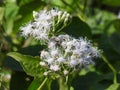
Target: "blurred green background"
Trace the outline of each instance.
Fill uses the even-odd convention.
[[[86,70],[83,69],[75,79],[73,80],[72,85],[74,88],[74,90],[120,90],[120,0],[0,0],[0,90],[26,90],[29,86],[33,79],[34,78],[26,74],[23,70],[23,69],[19,63],[13,59],[7,56],[7,53],[10,52],[16,51],[26,55],[39,56],[40,51],[42,50],[44,46],[40,46],[40,42],[35,40],[30,37],[25,39],[21,35],[20,29],[19,31],[20,26],[24,25],[32,19],[32,12],[35,11],[39,11],[44,8],[47,8],[58,7],[58,8],[68,12],[73,16],[73,19],[70,25],[63,29],[63,32],[65,32],[75,37],[80,37],[80,36],[89,38],[94,44],[94,45],[99,47],[103,52],[102,58],[98,59],[95,60],[95,66],[86,71]],[[56,86],[54,81],[51,86],[52,90],[58,90],[57,84]]]

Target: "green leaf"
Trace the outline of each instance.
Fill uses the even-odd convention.
[[[117,32],[120,33],[120,19],[117,19],[113,21],[113,24]]]
[[[24,5],[33,1],[35,0],[20,0],[20,5]]]
[[[40,60],[41,59],[37,57],[33,57],[28,55],[23,55],[19,53],[15,52],[11,52],[6,55],[10,56],[19,62],[22,66],[25,72],[29,75],[36,77],[42,77],[40,75],[44,74],[43,73],[42,69],[39,64]]]
[[[27,76],[25,72],[13,71],[15,72],[11,74],[10,85],[10,89],[8,90],[28,90],[28,88],[31,83],[33,79],[34,78],[28,75]],[[4,90],[5,89],[0,89],[0,90]]]
[[[100,10],[95,8],[94,10],[94,14],[90,15],[87,19],[88,26],[89,25],[92,29],[92,34],[100,34],[105,33],[103,31],[106,26],[107,29],[106,25],[108,25],[108,27],[111,26],[107,24],[116,19],[116,15],[113,14],[113,13],[106,11]],[[108,18],[108,16],[109,16],[109,17]]]
[[[77,37],[77,38],[82,36],[85,37],[91,38],[91,30],[89,26],[88,27],[87,23],[83,22],[83,21],[76,17],[73,17],[72,23],[68,26],[62,30],[64,32],[75,37]]]
[[[78,11],[79,7],[80,9],[79,5],[81,4],[80,1],[81,0],[42,0],[48,4],[50,4],[50,5],[55,7],[56,6],[62,8],[64,10],[68,11],[69,12],[73,12],[73,13]]]
[[[106,84],[101,84],[100,81],[104,79],[104,76],[96,73],[97,72],[90,72],[85,75],[75,77],[72,81],[72,85],[74,88],[74,90],[80,90],[78,89],[85,90],[105,90],[106,86]]]
[[[7,19],[14,19],[18,12],[19,8],[16,4],[17,3],[9,3],[7,4],[6,4],[5,17]]]
[[[39,81],[35,79],[36,80],[33,80],[31,84],[28,88],[28,90],[37,90],[38,86],[39,88],[40,82]]]
[[[15,19],[17,18],[17,16],[19,8],[15,1],[13,0],[15,2],[7,2],[5,8],[5,17],[6,21],[4,27],[6,31],[7,34],[11,34],[12,32],[13,27]]]
[[[120,23],[119,19],[115,20],[114,20],[109,23],[111,24],[107,24],[109,25],[105,28],[105,33],[104,33],[106,37],[107,40],[108,38],[108,41],[111,46],[116,52],[120,54],[120,41],[119,43],[120,39],[120,32],[119,27]],[[107,44],[108,44],[108,43],[107,42]]]
[[[114,50],[118,52],[120,55],[120,34],[118,33],[113,33],[110,38],[110,43]]]
[[[100,41],[99,46],[103,51],[103,52],[112,65],[116,70],[116,71],[120,70],[120,68],[118,68],[120,63],[120,41],[119,43],[120,39],[120,34],[118,32],[120,31],[117,31],[113,25],[114,25],[114,20],[107,24],[106,27],[104,27],[105,29],[103,30],[105,30],[101,37]],[[110,71],[109,71],[105,64],[98,64],[102,67],[100,68],[104,70],[101,70],[107,73],[108,72],[112,72]]]
[[[113,0],[115,1],[111,0],[99,0],[99,2],[103,2],[102,3],[107,5],[110,6],[119,7],[120,5],[120,0]]]
[[[39,56],[39,52],[42,50],[44,50],[42,49],[46,47],[39,45],[33,45],[23,48],[18,49],[18,52],[23,54],[26,55],[35,56]],[[12,58],[11,57],[7,57],[5,61],[4,60],[4,64],[7,68],[8,67],[13,70],[18,71],[23,71],[23,70],[19,62],[18,62]],[[32,51],[32,52],[31,53],[31,51]],[[3,55],[2,54],[2,56],[3,56]]]
[[[120,90],[120,84],[118,83],[114,84],[113,84],[109,86],[106,90]]]

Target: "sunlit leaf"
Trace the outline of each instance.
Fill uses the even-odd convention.
[[[109,86],[106,90],[120,90],[120,84],[118,83],[114,84],[113,84]]]
[[[37,57],[33,57],[28,55],[23,55],[19,53],[15,52],[12,52],[8,53],[8,56],[10,56],[16,60],[20,63],[27,74],[35,77],[41,77],[39,76],[43,74],[43,72],[39,64],[40,60],[41,59]]]
[[[37,89],[39,86],[41,82],[35,79],[36,80],[33,80],[31,84],[28,88],[28,90],[37,90]]]
[[[11,34],[12,33],[13,25],[14,27],[14,22],[17,16],[19,8],[17,4],[15,3],[17,2],[8,2],[5,7],[5,16],[6,22],[4,26],[5,29],[7,34]]]

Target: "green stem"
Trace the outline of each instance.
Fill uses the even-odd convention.
[[[102,58],[103,60],[108,66],[112,71],[114,75],[113,83],[116,84],[117,82],[117,71],[116,70],[110,63],[104,55],[102,55]]]
[[[58,33],[66,26],[63,25],[58,31],[57,29],[57,33]]]
[[[68,85],[67,81],[66,83],[66,78],[64,77],[60,77],[59,80],[59,90],[70,90],[70,85]]]
[[[53,32],[55,32],[55,18],[53,16]]]
[[[37,90],[41,90],[44,85],[48,79],[49,78],[45,78],[41,85],[39,86]]]

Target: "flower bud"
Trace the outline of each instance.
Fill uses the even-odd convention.
[[[46,63],[41,61],[40,64],[41,66],[45,67],[46,65]]]
[[[64,12],[61,18],[61,20],[64,20],[66,16],[67,12]]]
[[[38,12],[34,11],[33,12],[33,16],[35,19],[38,14]]]
[[[44,72],[44,76],[48,76],[49,72]]]
[[[66,70],[63,71],[64,75],[67,75],[69,72]]]

